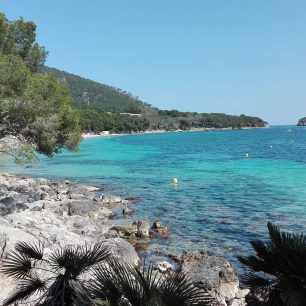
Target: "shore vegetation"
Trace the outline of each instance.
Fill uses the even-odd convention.
[[[16,245],[15,250],[11,252],[3,262],[2,271],[13,278],[18,283],[13,293],[4,301],[3,306],[8,306],[17,303],[28,303],[32,305],[69,306],[88,306],[101,305],[116,306],[120,305],[143,306],[180,306],[198,305],[207,306],[212,304],[213,300],[205,291],[194,286],[185,274],[179,274],[166,277],[155,272],[152,265],[142,270],[113,258],[108,248],[100,244],[61,248],[55,251],[47,258],[44,254],[44,248],[42,243],[38,242],[32,244],[21,242]],[[86,272],[88,277],[82,278]]]
[[[79,111],[73,107],[73,101],[65,87],[52,76],[44,76],[38,73],[46,60],[47,52],[36,41],[36,27],[34,23],[25,21],[21,18],[15,21],[9,21],[4,14],[0,14],[0,140],[0,151],[13,157],[18,162],[35,158],[37,152],[50,156],[63,148],[77,150],[81,135]]]

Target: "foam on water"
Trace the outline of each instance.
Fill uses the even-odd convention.
[[[62,179],[65,178],[98,185],[104,185],[107,191],[126,196],[141,197],[141,202],[135,207],[138,213],[132,218],[145,217],[151,219],[159,219],[171,229],[171,236],[167,239],[155,239],[148,251],[166,253],[202,249],[224,256],[233,264],[239,268],[235,256],[250,252],[249,240],[266,237],[266,222],[271,221],[277,223],[283,230],[306,231],[306,129],[299,127],[275,127],[267,129],[203,132],[152,134],[88,138],[82,142],[79,153],[64,152],[51,159],[41,157],[41,162],[28,169],[12,166],[2,171],[19,172],[34,176],[42,176]],[[177,186],[172,186],[171,181],[175,176],[180,181]]]

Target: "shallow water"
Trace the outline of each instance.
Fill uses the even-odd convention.
[[[159,219],[172,230],[169,239],[155,239],[144,256],[148,254],[163,254],[201,249],[226,257],[239,270],[236,255],[245,255],[251,251],[249,240],[266,237],[266,222],[271,221],[281,226],[283,230],[300,231],[306,230],[306,129],[302,127],[281,126],[265,129],[226,131],[173,133],[135,135],[89,138],[82,142],[79,153],[64,152],[51,159],[42,158],[41,162],[28,169],[13,166],[5,171],[24,173],[28,175],[70,179],[104,186],[106,191],[125,196],[141,197],[140,203],[135,205],[136,213],[132,219],[142,216],[152,219]],[[172,185],[171,181],[175,176],[180,183],[176,186]]]

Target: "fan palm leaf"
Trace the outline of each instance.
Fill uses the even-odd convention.
[[[122,296],[122,290],[120,286],[119,287],[120,282],[118,281],[117,276],[114,271],[108,263],[97,266],[99,267],[93,271],[94,276],[94,280],[91,286],[91,292],[95,299],[103,301],[107,300],[111,306],[119,305],[118,304]]]
[[[23,302],[28,300],[34,292],[39,292],[39,297],[35,302],[31,301],[29,305],[60,306],[66,305],[85,306],[93,305],[85,282],[80,279],[81,274],[87,271],[94,265],[106,259],[110,254],[108,247],[98,244],[92,246],[88,245],[75,247],[68,247],[59,249],[52,253],[48,260],[43,259],[43,245],[39,242],[31,244],[22,243],[16,244],[16,251],[12,251],[3,262],[2,271],[16,280],[21,280],[17,284],[17,289],[5,302],[5,306],[17,302]],[[36,277],[32,276],[35,270],[48,272],[43,282]],[[36,264],[38,261],[42,261],[43,265]],[[52,276],[48,275],[52,272]],[[51,266],[48,269],[47,265]]]
[[[35,243],[33,243],[19,242],[15,247],[15,248],[18,252],[27,256],[32,259],[38,260],[42,260],[43,258],[43,252],[44,248],[43,244],[39,241]]]
[[[13,277],[15,280],[18,279],[27,278],[25,277],[31,276],[30,275],[32,271],[32,260],[27,255],[17,252],[13,251],[3,260],[3,264],[1,270],[3,273]]]
[[[185,275],[181,274],[177,276],[171,276],[167,278],[156,273],[151,265],[144,267],[142,271],[137,268],[115,260],[110,261],[94,270],[94,281],[91,288],[91,291],[94,298],[100,300],[107,300],[113,306],[119,304],[123,296],[132,306],[149,306],[206,305],[211,305],[212,299],[205,292],[198,288],[194,287],[192,283]]]
[[[27,277],[21,280],[20,280],[18,284],[17,289],[9,298],[4,301],[3,306],[7,306],[12,304],[18,301],[19,302],[23,302],[33,295],[34,293],[43,291],[45,288],[45,282],[41,281],[38,277]]]
[[[185,305],[208,305],[212,303],[212,299],[205,291],[198,288],[193,285],[191,281],[185,274],[179,274],[174,277],[169,278],[165,279],[159,287],[160,292],[159,293],[161,296],[162,304],[166,306]]]
[[[268,223],[269,240],[265,242],[259,240],[255,240],[251,242],[256,255],[241,257],[237,258],[247,267],[248,271],[243,278],[243,282],[257,293],[260,297],[257,302],[258,305],[301,306],[306,304],[306,238],[305,234],[293,234],[280,231],[278,227],[272,223]]]
[[[49,264],[55,271],[59,271],[64,270],[64,273],[70,276],[75,279],[81,274],[85,272],[94,265],[104,260],[110,256],[109,247],[97,244],[93,246],[87,245],[83,246],[79,246],[75,248],[71,247],[67,247],[63,249],[59,249],[54,252],[49,258]]]

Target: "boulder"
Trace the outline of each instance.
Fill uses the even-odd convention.
[[[132,224],[135,228],[136,226],[136,231],[135,235],[138,237],[149,237],[149,232],[150,228],[149,221],[145,219],[141,219],[136,221]]]
[[[122,259],[129,264],[138,266],[140,263],[140,259],[137,253],[131,244],[125,240],[121,238],[110,238],[103,241],[102,242],[109,246],[113,257],[116,258]]]
[[[244,298],[247,291],[240,290],[238,277],[235,271],[224,258],[214,256],[210,256],[205,252],[195,252],[184,254],[178,258],[180,263],[182,272],[187,274],[191,279],[195,286],[207,290],[212,296],[216,298],[218,302],[224,305],[242,305],[246,302]]]
[[[118,225],[111,228],[111,230],[117,231],[121,237],[133,237],[144,238],[149,237],[149,229],[150,231],[149,221],[145,219],[140,219],[135,221],[130,225],[126,226],[122,226]]]
[[[14,247],[18,242],[23,241],[28,242],[32,242],[36,239],[33,236],[17,228],[12,227],[10,223],[6,220],[0,218],[0,259],[5,257],[8,251],[14,249]]]
[[[169,231],[167,227],[162,225],[161,221],[157,220],[155,221],[154,221],[149,233],[150,237],[167,237],[169,235]]]
[[[46,184],[42,185],[40,185],[39,188],[42,192],[46,193],[50,196],[48,197],[54,197],[56,194],[56,190],[55,190],[50,186]]]
[[[28,186],[22,185],[15,185],[10,188],[10,190],[22,195],[25,199],[27,202],[31,202],[41,200],[43,196],[42,195],[47,193],[45,193],[39,192]]]
[[[70,231],[82,236],[85,236],[96,240],[100,236],[105,235],[108,231],[110,227],[109,223],[100,219],[89,219],[83,216],[74,215],[67,218],[65,218],[64,223],[65,227]]]
[[[23,203],[18,201],[18,200],[11,196],[9,196],[1,199],[0,200],[0,216],[4,216],[10,214],[14,212],[18,212],[30,208],[25,204]]]
[[[135,213],[134,212],[134,211],[128,208],[129,207],[124,207],[122,211],[122,213],[126,218],[126,216],[130,216]]]

